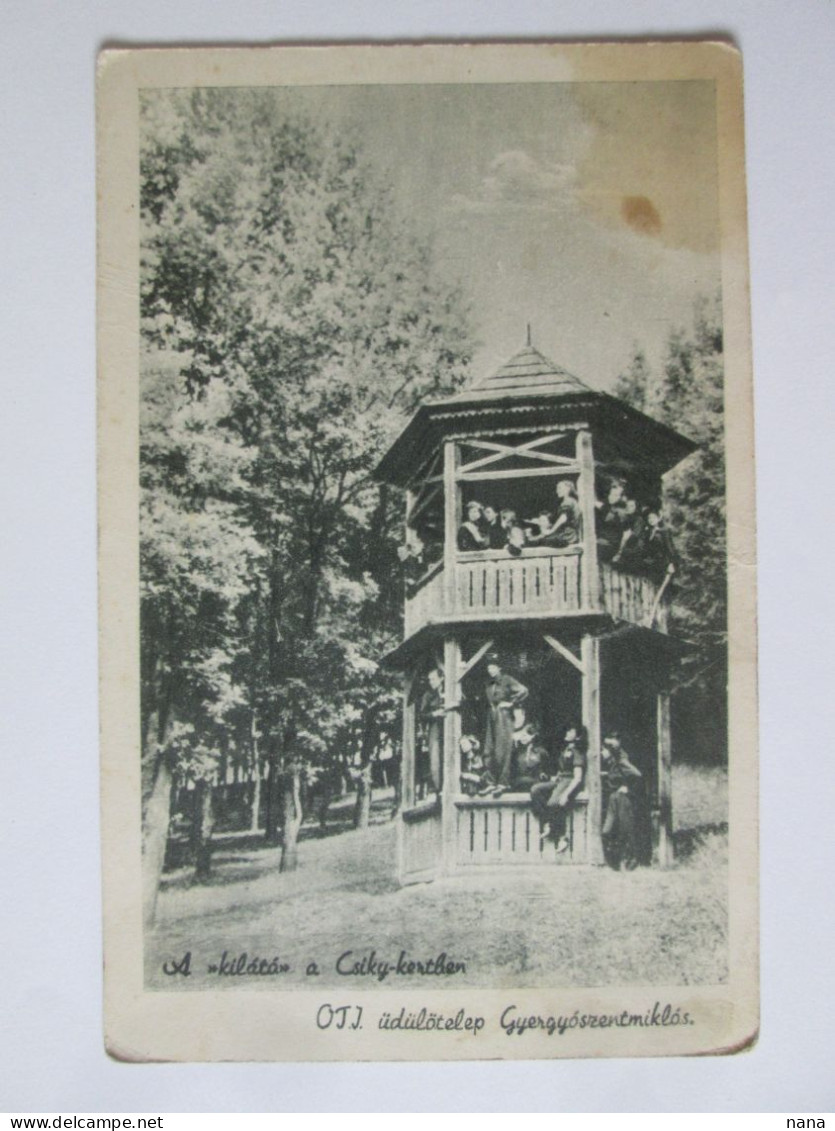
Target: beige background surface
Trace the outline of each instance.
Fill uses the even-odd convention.
[[[736,1050],[751,1042],[758,1030],[757,907],[757,800],[754,480],[740,58],[727,44],[633,45],[449,46],[109,53],[101,58],[99,80],[99,422],[102,795],[105,920],[105,1029],[108,1050],[125,1060],[522,1059],[586,1056],[663,1056]],[[349,1035],[317,1027],[317,1010],[333,1001],[334,992],[313,988],[275,993],[253,989],[183,994],[144,990],[139,813],[138,432],[138,90],[154,87],[367,83],[619,82],[708,78],[716,83],[720,244],[724,320],[729,588],[729,827],[729,982],[724,986],[575,989],[468,991],[435,990],[348,995],[368,1004],[365,1027]],[[690,1014],[694,1025],[644,1029],[586,1028],[558,1041],[539,1031],[511,1041],[496,1021],[510,1004],[522,1015],[643,1014],[657,1002]],[[387,1033],[376,1026],[371,1009],[398,1012],[402,1008],[450,1014],[461,1008],[486,1020],[483,1033]],[[351,924],[345,923],[345,946],[351,944]]]

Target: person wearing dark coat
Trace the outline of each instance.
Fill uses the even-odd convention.
[[[636,570],[642,568],[644,557],[646,524],[635,499],[626,499],[623,520],[623,531],[620,544],[617,551],[612,559],[613,564],[617,565],[626,570]]]
[[[459,551],[468,552],[486,549],[489,545],[489,540],[482,527],[482,507],[478,502],[472,501],[466,505],[466,518],[459,528],[457,535],[457,546]]]
[[[509,789],[512,762],[514,725],[513,712],[528,696],[528,689],[502,669],[498,656],[491,654],[488,658],[487,667],[488,681],[485,688],[487,711],[483,749],[485,761],[492,780],[495,784],[493,795],[498,797]]]
[[[555,840],[557,852],[565,852],[569,847],[569,840],[566,834],[568,817],[577,795],[583,788],[587,762],[587,736],[584,728],[572,727],[565,733],[563,749],[560,754],[557,773],[552,779],[534,786],[531,791],[531,809],[539,821],[542,829],[541,838]]]
[[[482,534],[487,537],[489,549],[498,550],[504,549],[507,543],[507,535],[501,524],[498,511],[490,504],[486,504],[483,509],[483,520],[481,526]]]
[[[605,859],[613,869],[634,870],[644,857],[642,826],[644,822],[643,788],[642,775],[623,749],[618,732],[610,732],[604,739],[602,747],[602,769],[606,807],[602,833]]]
[[[537,732],[532,724],[524,724],[514,732],[514,747],[512,769],[512,788],[514,792],[527,793],[545,777],[543,771],[548,754],[537,740]]]
[[[647,531],[644,541],[644,558],[647,574],[657,582],[662,582],[666,576],[675,574],[677,566],[677,555],[672,538],[658,510],[650,510],[646,517]]]
[[[625,499],[624,484],[618,480],[611,482],[605,503],[596,502],[595,524],[596,528],[598,560],[603,562],[609,561],[619,549],[623,532],[623,526],[625,510]]]

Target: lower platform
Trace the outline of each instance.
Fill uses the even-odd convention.
[[[584,794],[577,798],[567,817],[566,834],[569,844],[568,850],[558,853],[552,840],[542,840],[540,824],[530,809],[529,794],[506,794],[499,798],[460,797],[456,799],[456,842],[455,863],[461,867],[502,864],[520,864],[563,865],[587,862],[587,798]]]
[[[569,844],[565,851],[558,853],[554,842],[541,839],[541,826],[531,810],[529,793],[507,793],[498,798],[458,795],[450,800],[454,811],[445,822],[440,801],[422,802],[401,813],[399,846],[401,882],[407,883],[427,881],[443,874],[449,875],[480,867],[515,866],[560,867],[589,863],[588,798],[584,792],[578,796],[567,817],[566,834]]]

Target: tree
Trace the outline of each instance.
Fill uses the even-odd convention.
[[[182,774],[201,741],[200,729],[219,724],[241,698],[230,671],[242,643],[234,614],[248,591],[261,549],[231,496],[244,485],[243,474],[253,456],[224,424],[234,392],[224,381],[212,380],[198,392],[188,392],[189,353],[149,347],[142,352],[140,512],[141,609],[141,713],[143,748],[143,838],[148,861],[145,916],[153,918],[158,880],[164,858],[173,776],[179,770]]]
[[[641,411],[646,412],[651,412],[650,400],[654,391],[652,380],[652,376],[645,353],[639,344],[635,343],[633,356],[628,368],[618,376],[613,391],[614,395]]]
[[[143,438],[143,664],[143,714],[159,751],[168,748],[154,704],[171,700],[202,742],[209,704],[213,721],[230,727],[242,712],[261,739],[269,768],[267,835],[283,840],[283,867],[293,867],[305,770],[327,760],[337,733],[363,744],[350,713],[359,709],[371,748],[381,724],[379,658],[399,632],[400,594],[396,583],[394,499],[371,480],[378,456],[425,394],[453,392],[464,379],[472,344],[461,294],[437,278],[429,246],[412,235],[355,143],[285,112],[272,91],[205,90],[194,93],[154,92],[143,100],[142,189]],[[214,683],[204,673],[208,655],[215,656]],[[182,746],[176,746],[172,767],[182,766]]]
[[[663,374],[656,379],[649,371],[643,354],[638,348],[629,370],[619,380],[616,391],[636,407],[653,406],[647,410],[697,443],[700,447],[665,478],[665,509],[680,558],[671,613],[671,630],[697,646],[682,662],[676,674],[675,708],[683,746],[706,758],[727,752],[727,595],[724,420],[724,377],[721,302],[718,296],[696,302],[692,330],[677,328],[669,336]]]

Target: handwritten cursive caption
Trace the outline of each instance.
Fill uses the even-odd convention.
[[[331,968],[337,976],[367,979],[381,983],[390,978],[404,977],[415,978],[451,978],[467,974],[467,962],[442,951],[432,955],[413,955],[403,948],[396,956],[381,957],[375,949],[363,952],[351,949],[343,951],[333,962]],[[168,959],[162,963],[162,973],[171,978],[188,977],[195,973],[225,977],[270,977],[299,974],[307,978],[320,976],[323,970],[318,961],[309,959],[305,962],[294,965],[291,961],[277,955],[263,956],[246,951],[235,953],[224,950],[219,958],[197,965],[190,950],[183,955]]]

